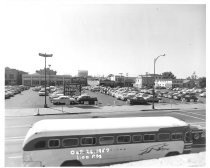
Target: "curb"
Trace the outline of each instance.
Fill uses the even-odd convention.
[[[153,111],[166,110],[181,110],[177,108],[172,108],[174,109],[151,109],[139,110],[142,111]]]

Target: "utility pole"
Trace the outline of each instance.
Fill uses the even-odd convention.
[[[48,67],[49,65],[49,88],[50,86],[50,69],[51,65],[49,63]]]
[[[46,97],[47,92],[46,91],[46,59],[47,57],[51,57],[54,55],[52,54],[48,54],[44,53],[46,54],[39,53],[39,57],[40,56],[45,58],[45,101],[44,108],[47,108]]]
[[[154,78],[153,91],[153,98],[152,109],[154,110],[155,109],[154,105],[155,93],[155,78],[156,80],[155,75],[155,66],[157,59],[161,56],[165,56],[165,54],[161,55],[160,55],[154,59]]]

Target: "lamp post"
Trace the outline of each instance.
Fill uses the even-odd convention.
[[[39,53],[39,57],[40,56],[45,58],[45,101],[44,108],[47,108],[46,97],[46,59],[47,57],[51,57],[54,55],[52,54],[48,54],[44,53],[46,54]]]
[[[154,78],[153,91],[153,98],[152,109],[154,110],[155,109],[154,106],[155,92],[155,78],[156,80],[155,75],[155,64],[158,58],[162,56],[165,56],[165,54],[161,55],[160,55],[154,59]]]
[[[50,78],[50,69],[51,65],[49,63],[48,67],[49,65],[49,88],[50,86],[50,81],[51,83]]]

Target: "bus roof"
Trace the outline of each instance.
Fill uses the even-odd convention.
[[[99,134],[128,132],[151,131],[157,131],[161,128],[187,126],[188,124],[183,121],[173,117],[164,116],[162,117],[137,117],[115,118],[105,118],[73,119],[47,119],[36,122],[33,126],[28,132],[26,138],[32,139],[36,137],[59,136],[78,135]]]

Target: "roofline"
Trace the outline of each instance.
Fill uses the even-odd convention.
[[[157,131],[161,128],[180,127],[188,126],[188,124],[181,120],[177,119],[173,117],[164,116],[164,117],[128,117],[128,123],[124,124],[127,118],[109,118],[91,119],[93,118],[87,119],[50,119],[38,121],[28,132],[26,136],[25,140],[28,141],[35,138],[46,136],[66,136],[70,134],[71,131],[71,135],[81,135],[88,134],[86,135],[95,134],[100,134],[115,133],[134,132]],[[98,124],[102,122],[107,123],[107,119],[113,120],[109,123],[117,122],[113,119],[118,119],[116,120],[122,119],[124,122],[123,122],[118,125],[117,124],[113,126],[108,125],[108,126],[105,124],[98,128],[96,124],[94,127],[95,123]],[[165,118],[161,121],[162,123],[162,124],[154,124],[150,126],[149,126],[148,122],[143,126],[141,121],[143,121],[147,118],[147,120],[157,118],[154,120],[159,122],[160,118]],[[63,123],[67,122],[68,123],[73,123],[67,127],[66,128],[66,124],[63,128],[62,126],[59,128],[55,127],[53,128],[57,128],[57,130],[52,128],[53,120],[57,121],[56,125],[57,123],[58,125],[61,121]],[[81,126],[83,127],[79,128],[77,127],[73,127],[72,129],[72,125],[79,122],[80,123],[88,125],[89,122],[93,122],[90,128]],[[168,124],[163,122],[165,119],[165,121],[169,120]],[[134,119],[135,120],[134,124],[129,121],[133,120]],[[170,118],[174,122],[170,123]],[[94,123],[93,124],[94,121],[98,121]],[[138,119],[140,120],[138,123]],[[45,127],[41,126],[45,125]]]

